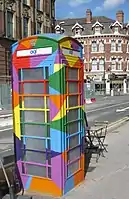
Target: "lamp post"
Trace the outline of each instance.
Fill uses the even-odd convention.
[[[112,85],[112,75],[111,70],[111,66],[109,65],[108,69],[110,73],[110,93],[111,95]]]
[[[105,59],[104,62],[104,70],[103,74],[104,86],[104,97],[106,94],[106,83],[105,74],[106,76],[105,71],[106,68],[105,63]]]

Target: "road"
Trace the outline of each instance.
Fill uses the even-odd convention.
[[[116,122],[116,121],[121,119],[126,116],[129,115],[129,95],[125,95],[127,96],[117,96],[105,98],[103,97],[101,98],[93,104],[86,105],[85,107],[86,113],[87,111],[87,116],[89,125],[91,125],[93,124],[95,120],[102,121],[109,121],[109,123]]]

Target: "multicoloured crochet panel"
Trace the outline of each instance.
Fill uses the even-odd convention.
[[[82,144],[82,140],[84,133],[83,125],[84,115],[83,109],[84,107],[83,85],[84,81],[82,54],[82,47],[76,39],[62,35],[50,34],[49,34],[31,36],[16,43],[12,46],[12,70],[13,104],[14,130],[15,149],[16,155],[16,160],[22,184],[25,190],[40,193],[45,193],[57,196],[62,196],[82,181],[84,180],[84,157]]]

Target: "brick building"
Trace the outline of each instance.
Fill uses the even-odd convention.
[[[12,43],[18,40],[28,36],[30,35],[44,33],[54,32],[55,30],[55,25],[54,27],[55,19],[55,0],[4,0],[0,0],[0,81],[8,81],[10,78],[10,72],[9,68],[10,62],[10,47]]]
[[[100,84],[104,81],[109,80],[112,84],[119,84],[120,87],[123,86],[123,81],[127,78],[129,71],[129,23],[125,23],[124,18],[124,12],[119,10],[116,14],[116,19],[114,20],[104,16],[98,16],[96,17],[92,16],[92,12],[89,8],[86,11],[86,16],[83,18],[57,20],[55,29],[57,33],[65,33],[78,39],[82,43],[83,47],[83,52],[85,68],[85,80],[89,76],[97,83],[95,84]]]

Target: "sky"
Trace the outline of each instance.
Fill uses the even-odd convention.
[[[106,16],[110,18],[115,19],[116,15],[116,12],[119,10],[123,10],[125,14],[125,22],[128,22],[129,20],[129,0],[56,0],[56,19],[73,18],[85,17],[86,15],[86,9],[91,9],[93,14],[91,15],[96,16]]]

